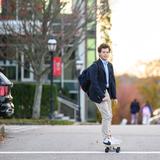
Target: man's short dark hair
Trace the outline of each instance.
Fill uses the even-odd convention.
[[[104,47],[104,49],[108,48],[110,52],[111,50],[111,49],[109,45],[105,43],[102,43],[98,48],[98,52],[99,54]]]

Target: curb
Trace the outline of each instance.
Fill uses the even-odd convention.
[[[4,125],[0,125],[0,141],[3,141],[5,137],[5,129]]]

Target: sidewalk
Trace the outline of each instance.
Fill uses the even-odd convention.
[[[107,159],[118,160],[133,160],[133,156],[135,160],[151,160],[149,159],[160,160],[160,126],[156,125],[149,126],[135,125],[128,125],[124,126],[116,125],[112,126],[113,136],[122,140],[121,149],[121,153],[105,153],[104,151],[105,147],[102,143],[101,130],[101,125],[82,125],[60,126],[51,126],[47,125],[43,126],[6,126],[6,130],[8,137],[5,141],[5,143],[1,145],[0,159],[7,160],[11,159],[14,160],[26,160],[30,159],[39,160],[51,159],[58,160],[86,160],[90,159],[95,160]]]

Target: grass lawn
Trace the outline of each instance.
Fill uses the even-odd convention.
[[[63,120],[57,120],[41,119],[17,119],[13,118],[7,119],[1,119],[0,117],[0,126],[1,124],[10,125],[70,125],[74,124],[74,122]]]

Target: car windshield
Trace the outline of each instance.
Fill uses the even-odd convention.
[[[11,81],[2,73],[0,71],[0,85],[12,85]]]

